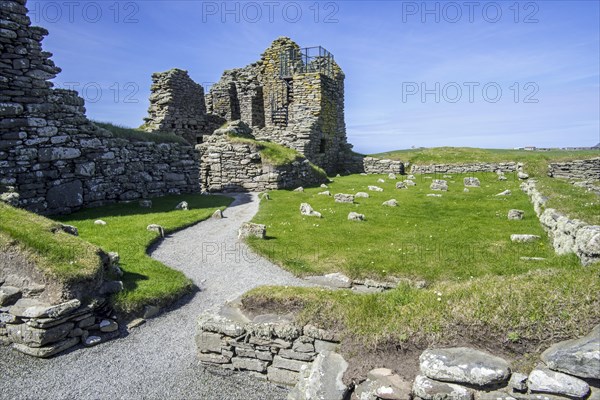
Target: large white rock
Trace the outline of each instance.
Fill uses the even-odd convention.
[[[533,392],[554,394],[573,397],[579,399],[586,397],[590,391],[589,385],[584,381],[568,375],[545,368],[538,367],[530,373],[527,384],[529,389]]]
[[[365,219],[365,218],[364,214],[362,214],[354,212],[350,212],[348,215],[348,220],[353,221],[364,221]]]
[[[474,177],[465,177],[463,181],[464,181],[464,186],[467,187],[480,187],[480,182],[478,178]]]
[[[339,193],[334,195],[334,201],[337,203],[353,203],[354,201],[354,195],[348,194]]]
[[[500,358],[478,350],[461,347],[459,348],[435,349],[427,350],[421,354],[419,359],[421,372],[429,378],[441,381],[482,386],[494,385],[506,382],[510,377],[511,372],[507,362]]]

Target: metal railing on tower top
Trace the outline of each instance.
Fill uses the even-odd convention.
[[[333,66],[334,58],[331,53],[321,46],[310,47],[299,49],[286,49],[280,53],[280,78],[291,78],[294,74],[313,73],[320,73],[333,78]]]

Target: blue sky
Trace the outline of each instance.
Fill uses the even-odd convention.
[[[418,1],[258,1],[254,2],[152,1],[29,1],[30,16],[35,24],[46,27],[50,32],[44,43],[45,50],[54,53],[53,61],[64,70],[54,82],[60,87],[74,87],[84,96],[90,118],[138,127],[146,114],[152,73],[176,67],[188,70],[192,78],[200,83],[217,81],[223,70],[243,66],[259,59],[261,53],[277,36],[289,36],[303,47],[321,45],[331,51],[346,74],[346,119],[348,136],[357,151],[368,153],[418,146],[463,146],[505,148],[532,145],[543,147],[591,146],[600,142],[600,1],[474,2]]]

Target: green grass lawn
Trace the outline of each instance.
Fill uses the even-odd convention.
[[[135,202],[124,204],[116,204],[84,210],[59,219],[61,222],[76,226],[79,230],[80,237],[108,252],[118,252],[121,259],[120,264],[124,273],[123,279],[125,290],[114,297],[114,304],[117,309],[124,312],[138,311],[145,305],[152,304],[161,306],[168,304],[192,289],[192,283],[183,273],[171,269],[147,255],[146,250],[158,237],[157,232],[150,232],[146,229],[149,224],[160,224],[167,233],[189,226],[209,217],[217,208],[223,209],[231,203],[231,198],[220,196],[205,196],[197,194],[189,195],[169,196],[152,199],[153,205],[152,209],[142,208]],[[179,202],[184,200],[189,203],[189,211],[174,210]],[[106,222],[107,226],[93,225],[98,218]]]
[[[301,321],[316,323],[325,328],[338,330],[368,345],[409,342],[422,343],[480,340],[496,347],[508,342],[540,342],[570,336],[588,331],[591,323],[600,321],[600,300],[596,292],[600,282],[598,265],[587,268],[581,267],[575,255],[557,256],[537,219],[526,195],[519,190],[519,180],[498,181],[494,173],[477,173],[482,186],[463,193],[463,175],[449,177],[449,192],[442,192],[442,198],[428,197],[430,180],[418,175],[417,186],[404,190],[395,189],[395,181],[376,175],[335,178],[329,189],[332,194],[368,192],[371,198],[356,198],[356,204],[338,204],[331,197],[316,195],[322,188],[306,189],[304,193],[285,191],[270,192],[271,201],[263,201],[254,222],[266,224],[269,241],[250,240],[252,248],[298,275],[321,274],[338,271],[353,277],[372,277],[382,280],[390,276],[428,281],[427,289],[416,289],[407,283],[383,294],[360,295],[349,292],[306,288],[259,288],[246,295],[245,304],[279,305],[282,309],[295,308]],[[539,234],[543,239],[534,244],[514,244],[509,240],[512,233]],[[324,216],[320,219],[299,215],[299,205],[306,201]],[[506,214],[513,208],[525,210],[525,220],[509,221]],[[354,222],[346,220],[350,210],[365,214],[366,222]],[[383,207],[380,203],[393,198],[399,202],[398,208]],[[513,191],[510,197],[498,197],[494,195],[506,189]],[[367,185],[381,186],[385,192],[370,192]],[[544,257],[546,261],[523,261],[524,257]],[[384,178],[386,183],[377,183],[378,178]]]
[[[593,193],[589,192],[582,188],[575,187],[565,180],[547,177],[548,166],[549,162],[558,162],[579,159],[588,159],[600,156],[600,150],[567,150],[533,151],[498,149],[459,148],[449,147],[442,147],[440,148],[412,149],[387,152],[374,155],[376,157],[395,159],[416,164],[451,164],[485,162],[504,162],[508,161],[523,162],[527,173],[539,182],[538,189],[549,198],[548,207],[555,208],[573,218],[582,219],[591,224],[600,224],[600,198]]]
[[[92,278],[101,271],[102,263],[99,253],[100,249],[80,238],[68,234],[57,228],[59,224],[49,219],[24,210],[12,207],[0,201],[0,251],[17,250],[31,260],[41,269],[43,273],[53,277],[63,282],[77,282]]]
[[[455,175],[449,180],[450,190],[442,193],[442,198],[429,197],[431,179],[418,177],[417,186],[404,190],[395,189],[395,181],[379,175],[364,176],[356,175],[338,178],[330,186],[331,193],[345,193],[368,192],[370,198],[357,198],[354,204],[335,203],[332,197],[318,195],[322,188],[305,189],[304,193],[277,191],[271,193],[272,201],[263,202],[254,222],[266,224],[271,241],[252,240],[251,245],[297,275],[318,274],[340,271],[352,277],[383,277],[390,275],[429,280],[450,279],[463,279],[488,275],[509,275],[520,274],[541,266],[572,264],[574,259],[556,256],[547,238],[539,243],[515,245],[509,241],[512,233],[527,233],[545,236],[526,195],[519,188],[520,182],[513,179],[502,182],[498,181],[495,173],[477,174],[482,183],[482,188],[471,188],[469,193],[463,193],[463,176]],[[304,202],[311,204],[313,208],[324,215],[321,219],[299,215],[299,205]],[[526,210],[526,218],[521,221],[508,221],[507,214],[511,208]],[[352,210],[366,215],[366,221],[358,224],[347,220],[347,216]],[[519,260],[523,256],[547,258],[546,262],[534,263]],[[399,207],[383,207],[382,203],[393,198],[399,202]],[[368,185],[376,185],[384,188],[384,192],[369,192]],[[513,196],[494,196],[509,188]],[[384,178],[386,183],[377,183],[378,178]]]

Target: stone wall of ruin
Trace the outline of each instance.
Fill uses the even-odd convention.
[[[198,191],[198,158],[193,147],[178,143],[131,142],[113,137],[111,133],[96,126],[86,118],[83,100],[73,91],[53,89],[50,80],[60,71],[50,59],[51,53],[42,51],[41,42],[48,33],[45,29],[31,26],[24,0],[8,0],[1,3],[0,12],[3,28],[0,44],[2,55],[0,64],[0,190],[10,190],[19,193],[21,206],[42,214],[69,213],[82,207],[100,205],[109,202],[164,195],[171,193],[185,193]]]
[[[153,74],[148,115],[144,120],[144,129],[149,132],[160,132],[173,133],[184,138],[193,146],[202,141],[201,137],[210,134],[222,124],[225,120],[214,115],[208,115],[203,87],[192,80],[186,71],[178,69],[173,69],[165,72]]]
[[[453,164],[412,165],[410,171],[414,174],[433,174],[438,173],[455,174],[479,172],[494,172],[498,171],[507,172],[513,172],[517,171],[518,164],[514,162],[503,162],[501,163],[475,163]]]
[[[266,323],[262,324],[246,323],[241,323],[218,316],[208,314],[201,317],[199,321],[196,342],[199,361],[204,364],[218,366],[225,369],[249,371],[264,379],[280,385],[293,386],[299,382],[302,371],[308,369],[321,353],[337,349],[339,344],[331,333],[324,331],[313,326],[300,327],[290,322]]]
[[[583,265],[589,265],[600,260],[600,226],[591,225],[583,221],[576,219],[572,219],[552,208],[546,208],[547,198],[538,191],[535,180],[530,180],[521,184],[521,188],[530,198],[537,216],[542,226],[550,236],[555,252],[560,255],[572,253],[577,255]]]
[[[327,179],[315,171],[307,159],[296,160],[292,163],[280,166],[273,166],[263,160],[256,144],[228,139],[225,135],[215,134],[211,136],[201,145],[197,146],[201,161],[200,175],[201,187],[203,191],[216,192],[264,191],[313,185],[322,183]]]
[[[587,160],[577,160],[565,162],[551,163],[548,168],[548,175],[552,177],[559,178],[577,180],[581,180],[600,181],[600,157]]]

